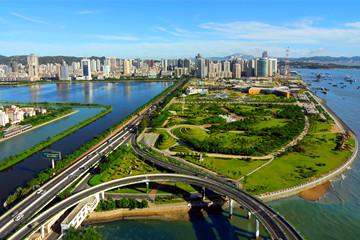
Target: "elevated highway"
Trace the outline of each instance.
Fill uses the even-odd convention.
[[[256,213],[258,210],[263,216],[258,218],[262,222],[265,227],[270,233],[275,230],[282,233],[281,239],[302,239],[302,236],[298,233],[296,229],[289,224],[285,219],[274,210],[263,202],[255,197],[240,189],[235,185],[233,183],[222,177],[214,174],[204,173],[198,170],[185,165],[179,165],[175,163],[168,161],[162,160],[154,156],[140,148],[136,141],[136,134],[131,137],[131,143],[133,148],[135,152],[145,160],[168,170],[180,173],[195,176],[193,177],[198,178],[216,183],[224,188],[226,188],[228,193],[231,192],[239,197],[241,196],[245,201],[245,205],[244,203],[239,201],[234,198],[235,200],[250,211]],[[217,191],[212,187],[216,186],[214,185],[208,189],[213,190],[218,193],[222,194],[231,198],[231,196],[222,192]],[[267,224],[264,220],[266,218],[271,218],[272,225]],[[280,233],[277,235],[270,235],[275,239],[279,239]],[[268,227],[272,228],[274,229],[268,229]],[[252,206],[249,204],[253,204]]]
[[[193,176],[174,174],[146,174],[118,179],[95,186],[77,193],[64,200],[45,211],[33,219],[25,226],[21,228],[8,239],[24,239],[28,234],[41,228],[42,224],[43,224],[57,214],[75,205],[84,199],[90,196],[96,195],[109,190],[130,185],[151,182],[182,182],[207,188],[222,195],[226,196],[237,202],[245,208],[253,213],[258,220],[262,223],[269,233],[272,239],[303,239],[296,231],[294,231],[291,227],[282,217],[275,212],[269,213],[268,209],[265,204],[264,204],[240,190],[225,184],[205,178]]]

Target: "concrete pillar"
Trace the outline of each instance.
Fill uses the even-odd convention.
[[[233,199],[230,198],[229,201],[229,218],[231,218],[233,214]]]
[[[146,193],[149,193],[149,182],[147,180],[146,185]]]
[[[105,199],[105,194],[103,190],[101,193],[100,191],[100,200],[101,200]]]
[[[252,214],[250,210],[248,213],[248,219],[251,219]]]
[[[44,225],[41,225],[41,239],[45,239],[45,230]]]
[[[256,239],[259,239],[260,235],[260,228],[258,219],[254,219],[256,220],[256,234],[255,232]]]
[[[206,196],[206,188],[204,187],[202,187],[202,192],[203,196],[202,194],[202,200],[205,200]]]
[[[54,159],[51,160],[52,164],[52,168],[55,169],[55,164]]]

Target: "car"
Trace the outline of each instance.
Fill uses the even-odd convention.
[[[37,195],[41,195],[44,194],[45,191],[41,188],[37,190],[36,193]]]
[[[19,221],[25,216],[21,213],[17,215],[16,215],[14,219],[14,221],[18,222]]]

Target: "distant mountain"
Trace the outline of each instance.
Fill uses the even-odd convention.
[[[313,57],[307,57],[293,58],[289,59],[291,63],[292,62],[312,63],[327,64],[333,64],[351,66],[360,66],[360,56],[348,57],[341,57],[321,56],[315,56]]]
[[[247,60],[253,59],[254,57],[255,56],[240,53],[237,53],[223,57],[211,57],[208,59],[215,61],[227,60],[235,58],[239,58]]]

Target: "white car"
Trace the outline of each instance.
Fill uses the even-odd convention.
[[[41,188],[37,190],[36,193],[38,195],[42,195],[45,191]]]
[[[21,220],[24,216],[21,212],[20,214],[16,215],[14,219],[15,222],[16,220],[16,222]]]

